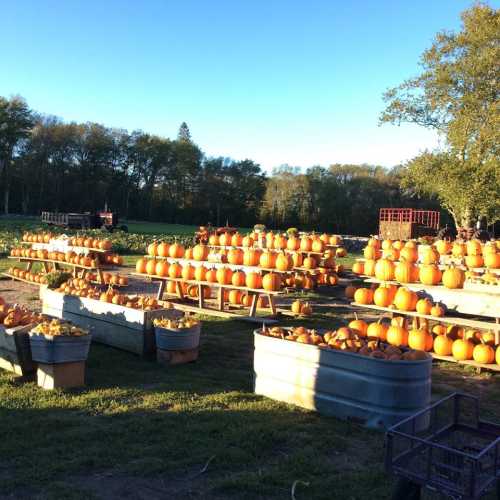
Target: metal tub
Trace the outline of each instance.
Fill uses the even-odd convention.
[[[80,336],[56,336],[50,337],[43,334],[30,333],[30,341],[32,356],[33,360],[39,363],[54,364],[83,361],[87,360],[91,339],[91,334]]]
[[[254,331],[254,388],[256,393],[262,395],[309,409],[316,410],[322,414],[356,421],[372,428],[384,429],[411,415],[430,404],[431,392],[431,376],[432,358],[416,361],[390,361],[367,357],[353,353],[327,349],[266,336]]]
[[[156,345],[158,349],[165,350],[185,350],[194,349],[199,346],[201,328],[201,324],[198,324],[190,328],[176,329],[168,329],[160,327],[155,327]]]

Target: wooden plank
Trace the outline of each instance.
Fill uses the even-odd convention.
[[[69,266],[74,268],[85,269],[94,271],[100,269],[111,269],[113,266],[106,265],[105,267],[99,266],[84,266],[79,264],[69,263],[65,261],[46,259],[32,258],[24,257],[8,256],[8,259],[13,259],[19,262],[28,262],[28,265],[31,269],[31,265],[35,262],[48,263],[52,263],[57,266],[62,265]]]
[[[40,283],[38,283],[20,278],[9,274],[5,272],[0,274],[7,277],[13,280],[23,282],[27,284],[36,286],[40,286]]]
[[[456,363],[468,366],[472,366],[479,369],[485,369],[500,372],[500,365],[496,364],[485,364],[479,363],[473,360],[457,360],[451,356],[444,356],[440,355],[430,352],[430,353],[434,359],[444,361]]]
[[[208,308],[201,309],[197,306],[181,303],[173,303],[174,308],[182,311],[224,318],[260,324],[276,324],[278,320],[266,317],[252,316],[243,315],[227,311],[221,311],[217,309],[212,308]]]
[[[282,293],[281,291],[270,291],[262,289],[254,289],[247,287],[242,286],[226,285],[222,285],[218,283],[214,283],[205,281],[189,280],[185,280],[181,278],[176,278],[164,277],[155,275],[151,275],[139,273],[131,273],[132,275],[145,277],[153,280],[164,281],[171,281],[187,283],[187,284],[200,285],[200,284],[211,288],[221,288],[239,290],[248,292],[263,293],[267,294],[278,295]]]
[[[500,316],[500,304],[498,295],[485,292],[480,292],[461,289],[448,289],[443,286],[438,286],[424,285],[420,283],[412,283],[404,284],[394,281],[384,282],[400,286],[404,286],[416,292],[423,292],[428,296],[432,297],[434,302],[441,302],[445,304],[449,310],[454,310],[461,313],[477,316],[483,316],[495,318]],[[371,278],[364,281],[367,283],[385,283],[376,279]]]
[[[494,332],[500,332],[500,325],[494,322],[490,322],[458,317],[446,316],[440,317],[422,314],[415,311],[401,311],[395,308],[383,307],[371,304],[370,305],[360,304],[351,301],[351,305],[359,308],[363,308],[377,311],[386,312],[402,315],[421,318],[442,323],[465,326],[473,329],[490,330]]]

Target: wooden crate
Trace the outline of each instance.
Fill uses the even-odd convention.
[[[6,328],[0,324],[0,368],[11,371],[19,375],[26,376],[33,375],[35,368],[35,364],[32,360],[28,333],[31,329],[31,325],[12,328]]]
[[[43,313],[70,321],[77,325],[89,330],[92,334],[92,340],[107,345],[144,356],[152,355],[155,350],[155,339],[153,325],[153,319],[164,316],[177,317],[182,315],[181,311],[170,309],[161,309],[150,311],[146,311],[129,308],[123,306],[80,297],[65,295],[46,288],[43,292]]]
[[[45,389],[51,390],[57,388],[64,388],[81,387],[85,385],[85,361],[76,362],[53,364],[49,364],[39,363],[37,370],[37,385]]]
[[[174,351],[157,349],[157,362],[166,365],[174,365],[183,364],[195,361],[198,359],[199,349],[197,346],[196,348],[187,350],[180,350]]]

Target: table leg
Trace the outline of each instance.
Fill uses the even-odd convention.
[[[28,261],[27,267],[26,268],[26,272],[30,272],[32,268],[33,264],[33,261]]]
[[[44,261],[43,263],[43,267],[46,274],[47,272],[47,275],[50,271],[49,263]]]
[[[162,300],[165,288],[166,282],[165,280],[161,280],[160,283],[160,285],[157,294],[157,300]]]
[[[254,317],[256,314],[258,298],[258,293],[247,292],[252,295],[252,300],[249,312],[249,316]]]
[[[219,304],[218,304],[220,312],[224,310],[224,289],[221,287],[219,287],[219,294],[218,298]]]
[[[204,286],[200,284],[198,286],[198,296],[199,308],[203,309],[204,307]]]
[[[184,298],[184,294],[182,288],[181,282],[179,281],[176,282],[176,287],[177,293],[179,298],[182,299]]]
[[[274,296],[273,296],[269,294],[268,296],[269,304],[273,316],[277,316],[277,312],[276,305],[274,300]]]
[[[96,268],[97,274],[97,278],[99,282],[99,283],[103,284],[104,282],[104,277],[102,271],[103,270],[99,267]]]

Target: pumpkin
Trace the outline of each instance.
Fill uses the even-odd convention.
[[[424,265],[420,266],[419,271],[419,278],[420,282],[426,285],[437,285],[441,281],[442,277],[442,273],[438,266],[434,264],[430,264],[428,265]]]
[[[222,246],[229,246],[231,245],[232,235],[226,232],[219,236],[219,245]]]
[[[374,292],[371,289],[367,288],[359,288],[355,291],[354,296],[354,302],[361,304],[372,304],[373,300],[373,296]]]
[[[367,335],[368,324],[364,321],[360,319],[359,320],[356,315],[356,319],[349,322],[348,326],[351,329],[360,336],[362,337],[366,337]]]
[[[168,294],[177,294],[177,283],[172,281],[168,281],[166,289]]]
[[[313,252],[319,253],[323,253],[325,249],[325,245],[323,241],[320,239],[315,239],[314,241],[313,239],[312,245],[311,247]]]
[[[337,235],[332,235],[329,239],[329,244],[333,246],[337,246],[342,244],[342,240],[341,236]]]
[[[438,240],[435,244],[436,248],[440,255],[446,255],[450,253],[452,249],[452,245],[449,241],[445,240]]]
[[[391,305],[393,298],[390,288],[383,286],[379,286],[374,292],[373,296],[373,300],[374,304],[380,307],[388,307]]]
[[[101,240],[99,244],[99,248],[102,250],[108,251],[111,250],[112,246],[112,244],[110,240],[106,239],[102,240]]]
[[[212,283],[217,283],[217,270],[214,268],[210,268],[212,269],[207,270],[206,275],[206,281]]]
[[[440,317],[444,316],[445,312],[444,308],[443,306],[439,304],[436,304],[432,306],[430,313],[430,315],[438,317]]]
[[[153,275],[155,274],[156,268],[156,262],[158,262],[154,259],[150,259],[152,260],[148,260],[146,264],[146,274]]]
[[[294,251],[299,249],[300,247],[300,240],[297,238],[293,236],[288,239],[286,248],[289,250],[293,250]]]
[[[147,260],[145,259],[139,259],[135,264],[135,270],[137,273],[144,274],[146,273],[146,268]]]
[[[169,267],[168,272],[169,277],[172,278],[181,278],[182,274],[182,268],[180,264],[176,263],[172,263]]]
[[[275,273],[271,272],[265,275],[262,280],[262,286],[264,290],[271,291],[279,291],[281,287],[281,279],[279,275]]]
[[[189,281],[194,279],[195,268],[192,265],[188,264],[184,266],[183,266],[181,274],[182,279]]]
[[[493,347],[484,343],[482,343],[477,345],[473,348],[473,352],[472,356],[475,361],[482,364],[492,364],[495,360],[495,351]]]
[[[484,263],[485,267],[492,269],[500,269],[500,253],[493,253],[491,252],[484,255]]]
[[[161,242],[157,247],[157,255],[160,257],[168,257],[169,255],[169,250],[170,246],[169,244],[165,242]]]
[[[384,251],[383,252],[382,257],[393,261],[397,261],[398,260],[400,256],[400,251],[395,248],[391,248]]]
[[[320,240],[326,245],[330,244],[329,243],[330,237],[328,234],[324,233],[320,236]]]
[[[210,246],[219,246],[220,242],[219,240],[219,236],[217,234],[213,234],[209,236],[209,240],[208,241]]]
[[[367,276],[375,276],[375,268],[377,261],[373,259],[369,259],[364,262],[364,274]]]
[[[315,269],[317,266],[317,262],[315,258],[311,256],[307,256],[303,261],[303,264],[302,264],[305,269]]]
[[[246,273],[245,283],[248,288],[255,289],[260,289],[262,286],[262,276],[259,274],[255,272],[248,272],[250,273]]]
[[[482,255],[467,255],[465,258],[465,262],[466,266],[470,268],[474,268],[483,267],[484,263],[484,259],[483,259]]]
[[[381,253],[378,249],[378,248],[371,246],[366,246],[363,252],[365,260],[377,260],[381,257]]]
[[[302,237],[300,240],[300,250],[304,252],[310,252],[312,249],[312,240],[308,237]]]
[[[154,257],[158,256],[157,252],[158,248],[158,245],[156,241],[154,241],[154,242],[148,245],[147,250],[148,255]]]
[[[303,259],[302,254],[298,253],[294,253],[292,256],[293,267],[302,267],[303,261]]]
[[[276,259],[275,265],[277,270],[282,271],[287,271],[292,269],[293,265],[293,261],[291,257],[287,254],[283,252],[278,255]]]
[[[231,248],[228,252],[227,256],[227,260],[229,264],[236,265],[242,265],[243,263],[243,259],[244,253],[241,249],[235,248]]]
[[[466,245],[466,252],[468,256],[478,256],[482,254],[482,245],[480,241],[476,239],[472,239],[474,240],[469,240]]]
[[[432,329],[432,333],[436,335],[443,335],[448,333],[447,330],[446,326],[441,324],[436,324]]]
[[[399,347],[408,345],[408,332],[404,325],[392,325],[387,329],[386,338],[387,342],[392,345]]]
[[[426,265],[439,263],[440,259],[440,254],[437,249],[433,248],[434,247],[429,247],[422,253],[421,262]]]
[[[463,257],[466,253],[466,247],[464,243],[457,241],[453,243],[452,248],[452,253],[453,257]]]
[[[450,267],[444,271],[442,277],[442,281],[445,287],[452,289],[462,288],[465,280],[465,273],[460,269],[456,267]]]
[[[203,266],[198,266],[195,268],[194,275],[194,279],[198,281],[206,281],[206,277],[207,269]]]
[[[378,322],[374,322],[369,324],[367,328],[366,336],[369,338],[377,338],[382,341],[386,341],[386,338],[388,327],[385,323],[382,323],[380,319]]]
[[[452,355],[455,359],[460,360],[468,360],[472,359],[474,347],[474,344],[468,340],[460,339],[461,338],[454,340],[452,347]]]
[[[386,250],[391,249],[393,245],[393,241],[390,239],[385,239],[384,241],[383,239],[381,246],[382,250]]]
[[[416,310],[419,314],[430,315],[432,310],[433,304],[428,298],[422,298],[424,299],[419,299],[416,304]]]
[[[243,265],[248,266],[254,267],[259,265],[259,261],[260,259],[261,253],[259,250],[249,249],[244,251],[243,258]]]
[[[302,285],[304,289],[309,290],[315,289],[316,287],[316,282],[314,278],[310,276],[304,276],[303,279]]]
[[[435,337],[433,345],[434,352],[439,355],[444,356],[449,356],[452,354],[453,344],[453,340],[446,334],[440,334]]]
[[[183,246],[177,243],[175,243],[170,246],[169,251],[169,256],[172,258],[181,258],[184,256],[185,250]]]
[[[407,246],[409,242],[407,242],[407,243],[400,253],[400,259],[409,262],[414,263],[417,261],[418,257],[418,253],[416,248],[411,246]]]
[[[274,238],[273,244],[273,248],[278,250],[282,250],[286,248],[287,244],[287,239],[282,235],[276,235]]]
[[[433,344],[433,338],[431,334],[424,328],[417,328],[417,322],[415,317],[412,329],[408,333],[408,346],[413,349],[423,351],[428,351],[432,350]]]
[[[387,259],[381,259],[376,262],[375,268],[375,276],[378,280],[385,281],[391,281],[394,277],[394,271],[395,267],[393,262]]]
[[[218,269],[217,270],[216,274],[217,278],[217,282],[222,285],[226,285],[231,284],[232,280],[233,271],[228,268],[222,267]]]
[[[276,265],[276,254],[272,252],[268,251],[264,251],[260,257],[259,262],[260,267],[262,267],[266,269],[274,269]]]
[[[252,237],[247,235],[242,239],[241,246],[248,248],[248,247],[252,247],[254,243],[254,241]]]
[[[295,315],[300,315],[301,313],[302,302],[300,300],[296,300],[292,303],[291,308],[292,313],[297,314]]]
[[[169,265],[167,261],[161,260],[160,260],[156,262],[156,264],[154,274],[158,276],[164,277],[168,276]]]
[[[416,272],[416,267],[413,263],[406,261],[402,261],[395,265],[394,276],[395,280],[401,283],[409,283],[413,282]]]
[[[241,234],[238,232],[237,232],[231,236],[231,245],[237,247],[242,246],[242,242],[243,238]]]
[[[237,271],[233,273],[231,280],[232,285],[241,287],[245,286],[246,280],[246,276],[244,272],[242,271]]]
[[[364,262],[360,261],[358,261],[353,263],[352,268],[353,273],[362,275],[363,273],[364,275]]]
[[[379,249],[381,248],[381,244],[380,240],[374,237],[373,237],[368,240],[367,246]]]
[[[351,299],[353,299],[356,291],[357,290],[355,286],[350,285],[348,286],[347,286],[345,290],[345,294],[346,298]]]
[[[244,295],[242,291],[238,290],[230,290],[228,296],[228,301],[232,304],[240,304]]]
[[[257,308],[269,308],[269,306],[270,306],[268,297],[260,295],[257,301]]]
[[[204,245],[199,244],[194,247],[192,252],[193,256],[193,259],[197,261],[206,261],[208,257],[209,251],[208,247]]]
[[[397,291],[394,298],[394,304],[397,309],[404,311],[414,311],[418,300],[418,297],[416,293],[404,287],[400,287]]]

